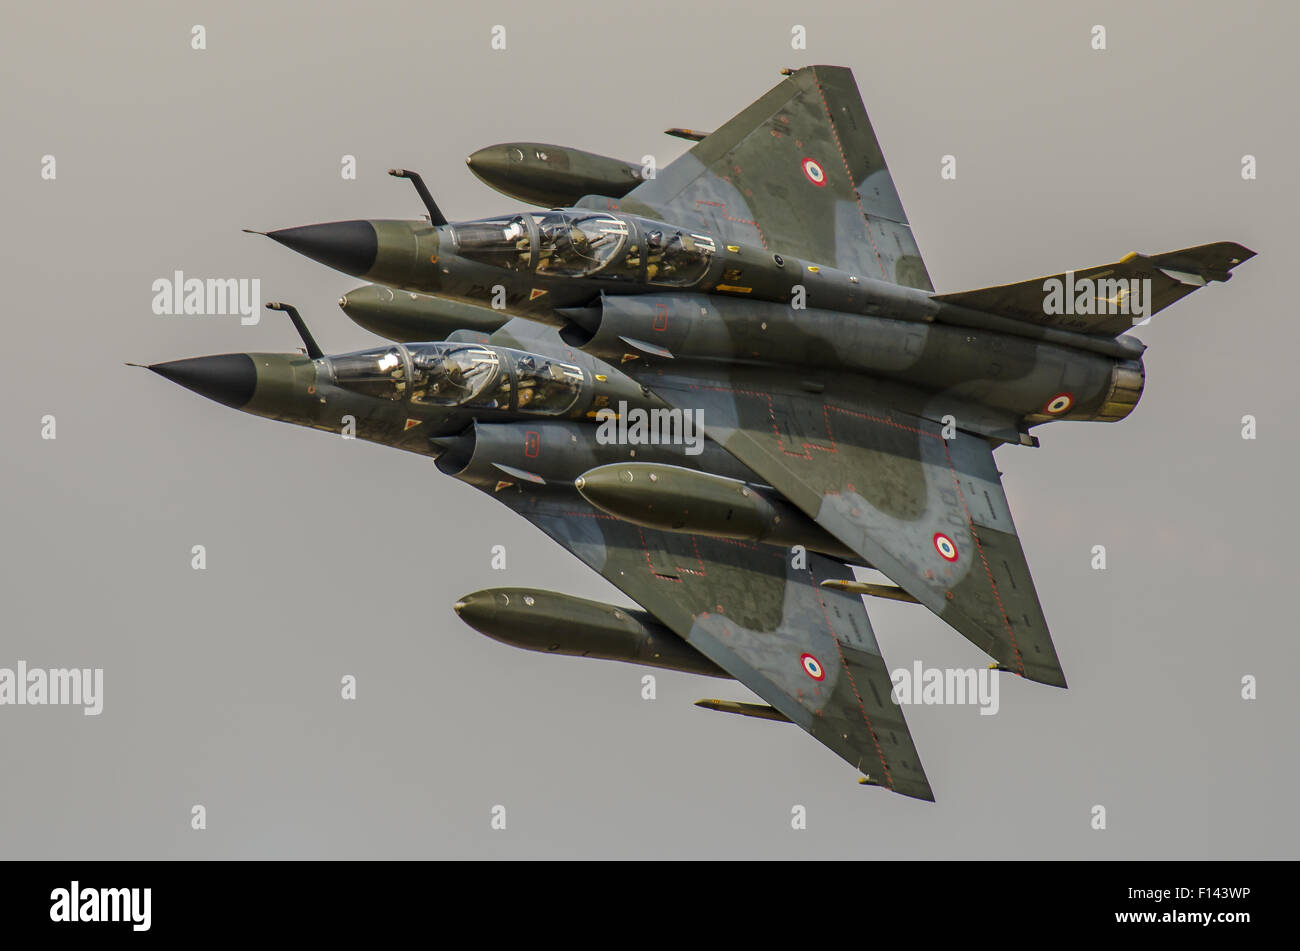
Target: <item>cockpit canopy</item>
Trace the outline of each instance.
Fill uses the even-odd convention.
[[[682,287],[698,283],[707,273],[717,247],[710,236],[686,232],[661,222],[584,210],[560,210],[453,224],[459,255],[479,262],[539,276],[631,281]]]
[[[536,272],[541,275],[564,277],[595,277],[612,265],[616,265],[610,276],[627,271],[629,261],[624,253],[628,244],[629,228],[626,222],[608,215],[552,211],[546,214],[533,216],[538,229],[539,239]]]
[[[361,394],[389,400],[407,400],[416,405],[456,406],[559,416],[572,410],[582,393],[586,377],[582,368],[534,354],[503,348],[444,342],[403,345],[397,344],[328,358],[337,385]]]

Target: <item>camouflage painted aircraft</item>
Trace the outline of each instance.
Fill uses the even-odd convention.
[[[933,800],[860,594],[923,604],[992,657],[997,668],[1061,688],[1066,684],[992,454],[1001,444],[1038,445],[1030,428],[1059,419],[1116,421],[1129,415],[1144,389],[1143,345],[1123,332],[1209,281],[1221,281],[1254,253],[1232,242],[1206,245],[1000,287],[936,295],[850,71],[821,65],[798,70],[712,134],[668,130],[697,144],[654,177],[618,160],[531,142],[495,146],[470,156],[470,170],[499,190],[529,202],[573,201],[572,207],[449,224],[418,175],[406,170],[429,213],[426,220],[337,222],[270,232],[274,241],[373,284],[339,301],[350,317],[398,343],[355,354],[325,357],[293,311],[306,355],[234,354],[154,365],[151,369],[200,393],[255,414],[373,440],[435,457],[438,468],[489,493],[535,524],[643,607],[640,612],[522,588],[477,592],[455,605],[462,619],[491,636],[531,649],[624,660],[738,679],[768,705],[702,700],[711,709],[797,723],[864,774],[863,782]],[[853,565],[875,568],[894,584],[855,582]],[[690,449],[694,420],[709,437]]]

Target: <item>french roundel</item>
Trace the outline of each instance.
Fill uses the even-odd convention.
[[[936,533],[933,537],[933,543],[936,550],[943,559],[949,562],[955,562],[958,557],[958,552],[954,543],[949,537],[942,533]]]
[[[824,170],[820,164],[815,160],[811,158],[804,158],[801,163],[803,172],[810,182],[819,187],[824,187],[826,183],[826,175]]]
[[[1046,413],[1052,415],[1059,415],[1068,411],[1073,406],[1073,396],[1067,392],[1062,392],[1053,397],[1047,404],[1045,408]]]
[[[824,680],[825,676],[825,670],[817,658],[810,654],[806,653],[801,655],[801,664],[806,674],[813,679],[820,682]]]

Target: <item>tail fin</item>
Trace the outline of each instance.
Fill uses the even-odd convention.
[[[1083,333],[1117,336],[1211,281],[1228,281],[1234,267],[1254,256],[1255,252],[1233,242],[1221,242],[1153,255],[1132,253],[1115,263],[1024,282],[934,296],[936,300],[1037,325],[1055,327]]]
[[[813,66],[790,71],[787,78],[616,204],[623,210],[709,231],[727,241],[759,245],[859,274],[929,291],[933,288],[851,71],[843,67]],[[608,199],[597,199],[596,207],[608,207]]]

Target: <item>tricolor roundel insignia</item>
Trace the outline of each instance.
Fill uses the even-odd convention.
[[[1044,409],[1045,413],[1052,415],[1060,415],[1070,410],[1073,405],[1073,395],[1067,392],[1062,392],[1053,397],[1046,405]]]
[[[938,554],[945,560],[949,562],[955,562],[958,558],[958,552],[955,543],[946,535],[942,533],[935,533],[933,537],[933,544]]]
[[[806,178],[815,185],[819,187],[824,187],[826,183],[826,173],[820,164],[815,160],[811,158],[804,158],[801,162],[801,167]]]
[[[813,679],[819,682],[825,680],[825,671],[822,665],[817,658],[808,653],[801,654],[801,665],[805,673]]]

